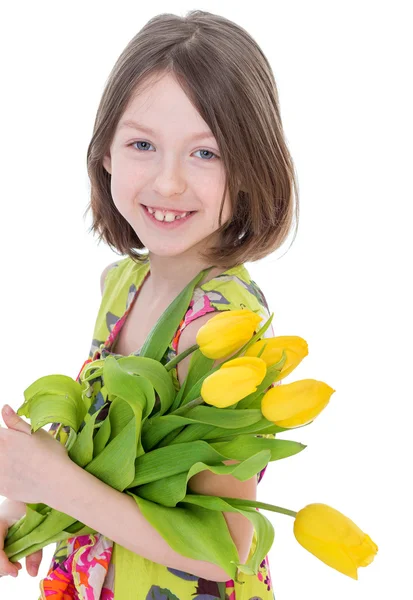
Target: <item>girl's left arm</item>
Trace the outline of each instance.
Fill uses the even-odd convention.
[[[49,486],[43,501],[51,507],[74,518],[122,546],[135,553],[154,562],[159,563],[171,568],[191,573],[198,577],[214,581],[225,581],[230,578],[225,571],[215,564],[185,557],[173,550],[154,527],[144,517],[134,499],[130,496],[114,489],[70,460],[65,464],[64,471],[59,474],[59,486]]]

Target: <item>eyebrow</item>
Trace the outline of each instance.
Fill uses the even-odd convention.
[[[121,122],[118,129],[129,128],[138,129],[150,135],[156,136],[156,132],[152,129],[132,120],[126,120]],[[203,131],[205,132],[200,132],[188,137],[190,137],[192,140],[207,139],[205,138],[215,139],[213,134],[209,131]]]

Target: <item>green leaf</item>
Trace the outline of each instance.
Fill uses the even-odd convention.
[[[81,391],[81,386],[69,376],[57,374],[59,375],[49,375],[39,378],[29,386],[24,392],[25,402],[22,407],[26,406],[26,403],[30,403],[30,399],[39,394],[46,393],[66,396],[67,395],[77,399],[80,397]],[[28,416],[28,414],[22,410],[22,416]]]
[[[83,535],[97,532],[91,528],[86,526],[68,515],[53,509],[44,504],[26,504],[26,515],[22,518],[9,529],[5,540],[4,551],[9,560],[17,561],[41,549],[50,544],[65,540],[74,535]]]
[[[199,405],[191,409],[185,414],[186,418],[192,419],[205,424],[213,425],[225,428],[244,427],[256,423],[262,419],[262,414],[260,410],[244,410],[240,411],[227,408],[218,408],[210,406],[203,406]]]
[[[200,378],[191,388],[187,388],[188,391],[184,394],[183,399],[181,402],[180,406],[183,406],[187,404],[191,401],[197,398],[201,395],[201,390],[203,382],[207,377],[219,369],[220,369],[221,365],[217,365],[217,366],[211,369]]]
[[[142,419],[148,417],[154,406],[155,401],[154,390],[150,383],[145,377],[131,374],[125,370],[121,363],[112,356],[108,356],[104,364],[103,376],[108,393],[115,398],[112,402],[109,412],[111,420],[111,431],[109,442],[116,438],[130,420],[131,416],[127,408],[128,405],[132,410],[134,414],[135,432],[137,445],[135,455],[143,454],[144,450],[141,444],[141,437]],[[133,451],[130,447],[131,456]]]
[[[159,479],[153,482],[129,490],[135,493],[140,497],[166,506],[172,507],[184,499],[187,493],[187,484],[191,477],[204,470],[208,470],[217,475],[231,475],[242,481],[246,481],[256,475],[265,468],[270,459],[270,453],[267,449],[256,453],[237,464],[226,465],[222,464],[214,465],[209,465],[203,462],[194,462],[187,472],[180,473]],[[194,461],[198,460],[194,457]]]
[[[238,570],[250,575],[258,573],[260,564],[271,548],[274,538],[274,530],[270,521],[263,515],[254,509],[247,506],[241,508],[227,498],[189,494],[182,503],[192,503],[203,507],[212,511],[237,512],[243,515],[251,521],[257,534],[257,544],[254,552],[245,564],[240,564],[239,560],[229,559],[229,562],[235,564]],[[248,498],[245,502],[246,505],[250,502]],[[226,572],[230,567],[223,567]],[[239,580],[234,575],[233,579]]]
[[[230,437],[250,433],[258,433],[262,434],[277,433],[289,430],[288,429],[277,426],[263,417],[259,421],[251,425],[239,428],[228,429],[220,427],[216,427],[215,430],[211,430],[210,432],[205,434],[204,439],[210,441],[223,441],[219,438]]]
[[[122,491],[129,486],[135,475],[135,461],[138,442],[136,432],[136,416],[132,416],[130,407],[128,409],[130,412],[129,421],[108,444],[99,455],[94,458],[85,468],[85,470],[117,490]],[[123,408],[120,403],[124,404],[123,400],[111,404],[108,416],[110,418],[111,412],[115,413],[119,409]]]
[[[94,452],[94,444],[93,435],[96,419],[100,411],[98,411],[92,416],[87,414],[85,418],[85,425],[79,433],[68,454],[71,460],[79,466],[83,468],[92,461]]]
[[[175,410],[181,406],[180,402],[187,389],[189,392],[199,380],[209,374],[210,374],[214,360],[205,356],[199,348],[192,353],[188,369],[187,375],[175,400],[174,404],[171,408],[171,412]]]
[[[158,395],[160,400],[160,413],[161,415],[170,410],[176,395],[176,390],[171,377],[171,373],[166,370],[164,365],[154,359],[141,356],[132,356],[122,357],[117,359],[120,366],[130,374],[143,376],[150,382]]]
[[[210,446],[222,454],[232,459],[237,460],[246,459],[251,455],[261,450],[269,450],[271,453],[270,461],[282,459],[296,454],[304,450],[307,446],[298,442],[280,439],[272,439],[255,437],[254,435],[249,434],[247,435],[241,435],[236,437],[231,441],[226,442],[210,443]]]
[[[45,515],[41,515],[42,519],[36,514],[28,509],[27,513],[27,518],[18,533],[18,540],[14,537],[7,538],[7,556],[14,556],[16,555],[25,556],[24,551],[32,546],[53,536],[54,540],[66,539],[69,537],[64,530],[69,525],[76,521],[73,517],[52,509]]]
[[[47,424],[58,422],[73,429],[77,433],[83,420],[87,410],[82,400],[82,386],[69,377],[64,375],[48,375],[37,380],[24,391],[25,401],[17,410],[17,415],[27,417],[31,423],[31,431],[32,433]]]
[[[152,358],[160,362],[166,351],[188,308],[190,302],[192,298],[195,287],[212,268],[212,267],[203,270],[194,278],[189,283],[179,294],[164,312],[153,327],[143,345],[140,352],[140,356]]]
[[[165,415],[161,417],[155,417],[147,420],[142,429],[142,443],[146,451],[152,450],[163,438],[176,428],[186,424],[197,423],[203,423],[204,425],[215,426],[215,429],[221,431],[221,428],[227,428],[231,431],[234,425],[242,429],[249,425],[254,432],[253,424],[262,420],[262,414],[260,410],[246,410],[240,411],[228,409],[220,409],[213,407],[201,406],[197,406],[188,410],[184,417],[179,415]],[[212,435],[213,438],[218,436]],[[219,423],[220,427],[216,427]]]
[[[210,562],[219,566],[227,572],[230,578],[235,577],[235,565],[239,560],[238,552],[230,534],[223,512],[209,510],[199,505],[184,503],[176,507],[168,508],[146,500],[130,492],[126,492],[134,498],[142,514],[176,552],[186,557]]]
[[[93,451],[93,458],[94,458],[101,453],[109,441],[111,437],[111,423],[110,418],[105,418],[100,425],[100,426],[94,437],[93,442],[94,446]]]
[[[182,444],[164,448],[157,449],[136,458],[135,465],[136,474],[133,480],[127,487],[130,488],[147,483],[182,472],[186,472],[195,462],[200,461],[210,464],[219,464],[225,457],[209,446],[209,444],[200,439],[199,441]]]
[[[215,429],[215,425],[207,425],[200,423],[188,425],[172,439],[167,440],[166,437],[159,445],[158,443],[157,447],[163,447],[167,445],[170,445],[203,439],[207,433]]]

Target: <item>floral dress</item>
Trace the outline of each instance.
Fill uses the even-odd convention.
[[[77,536],[58,542],[46,577],[39,582],[41,594],[37,600],[127,600],[116,595],[114,549],[118,545],[103,535],[97,533]],[[223,587],[225,591],[225,600],[274,600],[268,558],[263,560],[256,575],[239,574],[240,582],[229,580],[223,584],[201,578],[189,573],[167,567],[134,554],[134,579],[139,564],[139,589],[134,590],[128,598],[135,600],[210,600],[224,598]],[[110,351],[124,323],[150,270],[149,260],[143,263],[137,263],[128,257],[113,264],[106,275],[104,290],[94,329],[89,357],[83,364],[77,377],[78,382],[84,366],[90,362],[109,355],[121,356]],[[176,356],[179,337],[184,328],[192,321],[205,314],[223,310],[238,310],[244,307],[252,310],[263,317],[262,325],[271,314],[263,293],[251,278],[244,264],[229,269],[207,282],[195,288],[190,304],[161,362],[165,364]],[[97,393],[95,401],[88,413],[93,414],[101,408],[95,423],[102,421],[108,414],[108,405],[104,406],[103,396]],[[48,432],[64,444],[71,429],[54,422]],[[256,547],[256,535],[254,531],[249,557]],[[270,325],[263,337],[272,337],[274,333]],[[175,368],[171,370],[178,390],[179,386]],[[261,481],[267,466],[257,476],[257,482]],[[131,354],[139,355],[139,350]]]

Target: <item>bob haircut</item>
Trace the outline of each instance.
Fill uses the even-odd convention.
[[[91,198],[85,213],[92,209],[93,221],[89,231],[95,232],[113,249],[137,262],[146,261],[150,252],[138,252],[145,247],[133,229],[116,208],[111,195],[110,175],[103,166],[103,158],[109,150],[118,124],[131,98],[146,86],[167,73],[172,73],[215,137],[224,164],[225,186],[219,216],[219,228],[212,234],[217,245],[213,246],[207,242],[207,252],[199,254],[211,266],[231,268],[248,261],[256,261],[265,257],[281,246],[288,236],[294,216],[293,202],[296,198],[295,214],[297,225],[299,209],[297,184],[293,164],[283,132],[276,85],[270,65],[259,46],[243,28],[224,17],[200,10],[192,10],[184,17],[166,13],[152,17],[127,45],[115,64],[109,76],[97,111],[92,138],[87,151],[87,169],[91,184]],[[222,209],[227,191],[232,216],[222,225]]]

